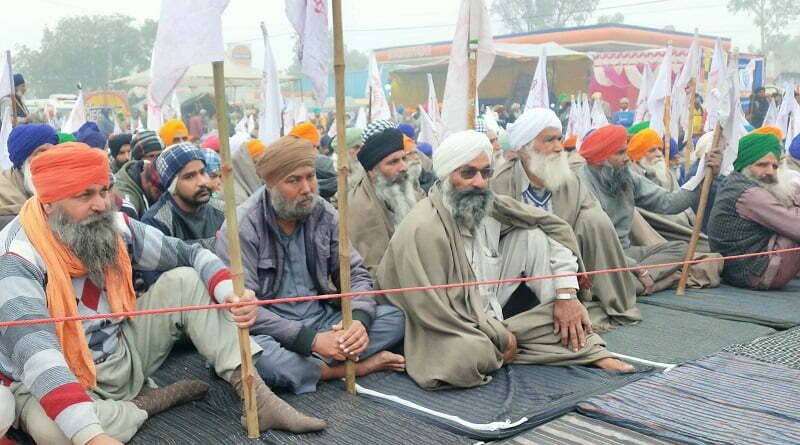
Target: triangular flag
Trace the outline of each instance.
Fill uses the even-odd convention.
[[[525,106],[525,110],[536,108],[550,108],[546,66],[547,65],[546,48],[545,44],[540,44],[540,52],[535,71]]]
[[[420,114],[420,130],[417,138],[417,142],[425,142],[430,144],[434,149],[438,144],[438,139],[436,136],[435,124],[432,118],[421,105],[419,110]]]
[[[437,126],[441,126],[441,114],[439,108],[439,104],[432,75],[431,73],[427,73],[428,88],[427,113],[433,123]]]
[[[258,138],[263,144],[268,144],[280,138],[281,126],[281,114],[284,107],[283,97],[281,91],[278,76],[277,67],[269,40],[267,30],[265,25],[262,21],[261,27],[265,48],[264,62],[262,75],[261,90],[261,97]]]
[[[684,129],[684,138],[691,136],[691,119],[689,111],[689,104],[692,102],[695,91],[689,91],[691,80],[697,78],[700,67],[700,48],[697,35],[695,35],[688,52],[686,62],[683,67],[681,72],[673,86],[671,101],[671,133],[677,141],[679,133],[679,127]]]
[[[336,127],[337,127],[336,123],[336,119],[335,117],[332,121],[330,128],[328,130],[327,135],[331,138],[335,137],[337,135],[337,131]]]
[[[2,63],[2,74],[0,74],[0,98],[6,97],[11,95],[15,93],[15,90],[13,82],[13,72],[11,62],[11,55],[10,51],[6,51]]]
[[[12,167],[12,163],[10,159],[8,148],[8,139],[12,130],[13,119],[12,121],[11,107],[2,107],[2,116],[0,116],[0,171],[4,171]]]
[[[302,67],[302,73],[309,78],[314,88],[314,94],[318,103],[323,104],[328,94],[328,81],[330,66],[330,49],[327,8],[327,0],[286,0],[286,13],[298,36],[299,41],[297,58]]]
[[[443,102],[442,119],[445,128],[441,129],[443,135],[468,129],[468,118],[467,113],[469,96],[468,92],[469,78],[468,58],[469,54],[469,41],[477,41],[477,54],[476,87],[479,86],[490,70],[494,62],[495,56],[489,14],[483,0],[462,0],[460,8],[450,55]]]
[[[591,112],[591,128],[596,129],[600,128],[609,124],[609,123],[599,100],[595,100],[592,107]]]
[[[672,80],[672,45],[668,45],[661,63],[657,72],[653,86],[649,95],[647,105],[648,111],[651,117],[649,128],[655,131],[662,138],[664,134],[664,117],[666,98],[671,94]]]
[[[370,112],[369,121],[382,120],[388,120],[392,119],[392,114],[386,97],[383,90],[380,74],[374,53],[370,53],[368,69],[368,79],[365,94],[370,100]]]
[[[84,97],[81,90],[79,91],[78,98],[73,107],[67,119],[60,130],[65,133],[74,133],[87,121],[84,102]]]
[[[367,115],[365,107],[359,107],[354,127],[362,129],[366,128],[367,124]]]
[[[795,84],[786,84],[784,96],[777,114],[776,125],[781,131],[783,135],[787,135],[789,128],[790,117],[797,104],[797,103],[794,97]]]
[[[777,126],[778,108],[775,104],[774,100],[769,99],[769,105],[763,122],[761,127],[773,126],[773,127]]]
[[[283,110],[283,129],[282,134],[287,135],[295,125],[296,107],[296,100],[289,100],[286,104]]]
[[[643,71],[642,78],[636,103],[636,106],[634,123],[640,123],[647,120],[649,117],[647,110],[647,100],[654,80],[654,76],[649,66],[649,64],[645,63]]]
[[[708,76],[708,84],[707,91],[711,92],[714,89],[718,88],[719,83],[725,78],[727,67],[727,58],[722,48],[720,40],[717,39],[712,56],[710,68]],[[719,109],[718,98],[712,94],[707,94],[706,103],[707,117],[704,127],[705,132],[711,131],[715,128],[717,116],[719,115]]]
[[[576,126],[578,107],[575,100],[574,96],[571,97],[570,108],[568,118],[567,126],[564,133],[565,139],[577,134],[576,130]]]
[[[294,126],[304,122],[308,121],[308,113],[305,104],[301,99],[300,106],[296,107],[295,111]]]

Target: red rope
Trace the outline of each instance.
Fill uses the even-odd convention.
[[[168,308],[140,311],[121,312],[117,313],[66,317],[24,320],[20,321],[0,322],[0,328],[26,325],[47,324],[61,322],[133,317],[148,315],[183,312],[203,310],[275,304],[316,300],[336,299],[344,297],[364,296],[443,289],[472,286],[522,282],[571,277],[588,276],[611,273],[616,273],[667,267],[680,266],[687,264],[697,264],[795,252],[800,251],[799,247],[724,257],[719,257],[669,263],[657,264],[564,274],[464,283],[459,283],[392,289],[355,292],[265,300],[258,300],[246,302],[213,304],[208,305]]]

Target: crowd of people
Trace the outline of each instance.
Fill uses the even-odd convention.
[[[680,276],[676,266],[577,278],[578,272],[683,261],[693,224],[703,226],[697,259],[775,250],[800,246],[800,136],[784,154],[780,129],[761,126],[740,140],[733,173],[716,179],[705,222],[694,221],[701,190],[680,188],[699,169],[719,173],[722,158],[709,133],[700,135],[686,170],[678,142],[664,143],[647,122],[636,123],[625,99],[608,124],[581,136],[564,133],[563,110],[494,107],[496,128],[478,119],[475,129],[451,133],[435,147],[419,140],[413,113],[401,113],[401,122],[377,120],[329,138],[330,121],[318,113],[275,141],[261,141],[242,131],[230,136],[240,242],[246,293],[234,295],[221,183],[220,138],[201,115],[132,134],[112,134],[91,121],[74,134],[59,133],[50,125],[22,122],[11,130],[8,145],[12,168],[0,173],[0,281],[0,320],[9,321],[329,294],[339,292],[340,266],[337,205],[342,193],[348,193],[351,289],[361,291],[557,275],[563,278],[353,297],[353,323],[345,330],[339,300],[317,300],[161,315],[6,327],[0,336],[0,433],[14,423],[40,444],[112,444],[128,441],[147,418],[178,404],[204,397],[208,384],[188,379],[159,389],[144,384],[165,362],[174,343],[185,336],[236,394],[243,394],[236,327],[249,329],[255,367],[256,398],[261,429],[278,428],[300,433],[325,429],[325,421],[299,413],[271,391],[274,387],[300,394],[315,391],[320,381],[344,377],[344,360],[355,360],[357,376],[379,371],[405,372],[422,388],[474,387],[490,382],[490,374],[506,364],[587,365],[615,371],[634,370],[609,352],[600,334],[642,320],[636,297],[675,287]],[[713,287],[722,282],[758,290],[779,289],[800,272],[800,253],[695,264],[690,269],[689,287]],[[331,152],[346,144],[349,190],[338,190]],[[761,106],[753,104],[754,125]]]

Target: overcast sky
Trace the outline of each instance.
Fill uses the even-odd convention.
[[[454,23],[460,0],[344,0],[345,43],[350,47],[365,51],[375,48],[452,39]],[[651,0],[601,0],[595,16],[586,23],[594,24],[598,15],[622,12],[626,24],[660,28],[671,24],[678,31],[692,32],[697,26],[701,33],[732,38],[735,46],[745,53],[749,45],[758,45],[758,32],[748,15],[728,13],[723,0],[673,0],[658,2]],[[161,0],[26,0],[14,3],[14,14],[3,14],[0,18],[0,49],[14,48],[18,43],[38,47],[44,27],[54,25],[60,17],[72,15],[120,13],[141,19],[147,18],[158,19]],[[287,67],[293,57],[291,35],[293,31],[286,17],[282,0],[232,0],[223,16],[224,39],[228,42],[247,42],[252,44],[254,65],[260,66],[263,52],[259,23],[264,20],[271,36],[271,43],[280,68]],[[507,33],[501,22],[493,17],[494,35]],[[800,23],[788,30],[793,34],[800,32]]]

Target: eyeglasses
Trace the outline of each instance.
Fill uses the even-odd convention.
[[[483,179],[490,179],[495,170],[489,167],[481,169],[475,168],[477,167],[463,167],[458,170],[460,175],[462,179],[466,180],[470,180],[474,178],[477,173],[480,173]]]

